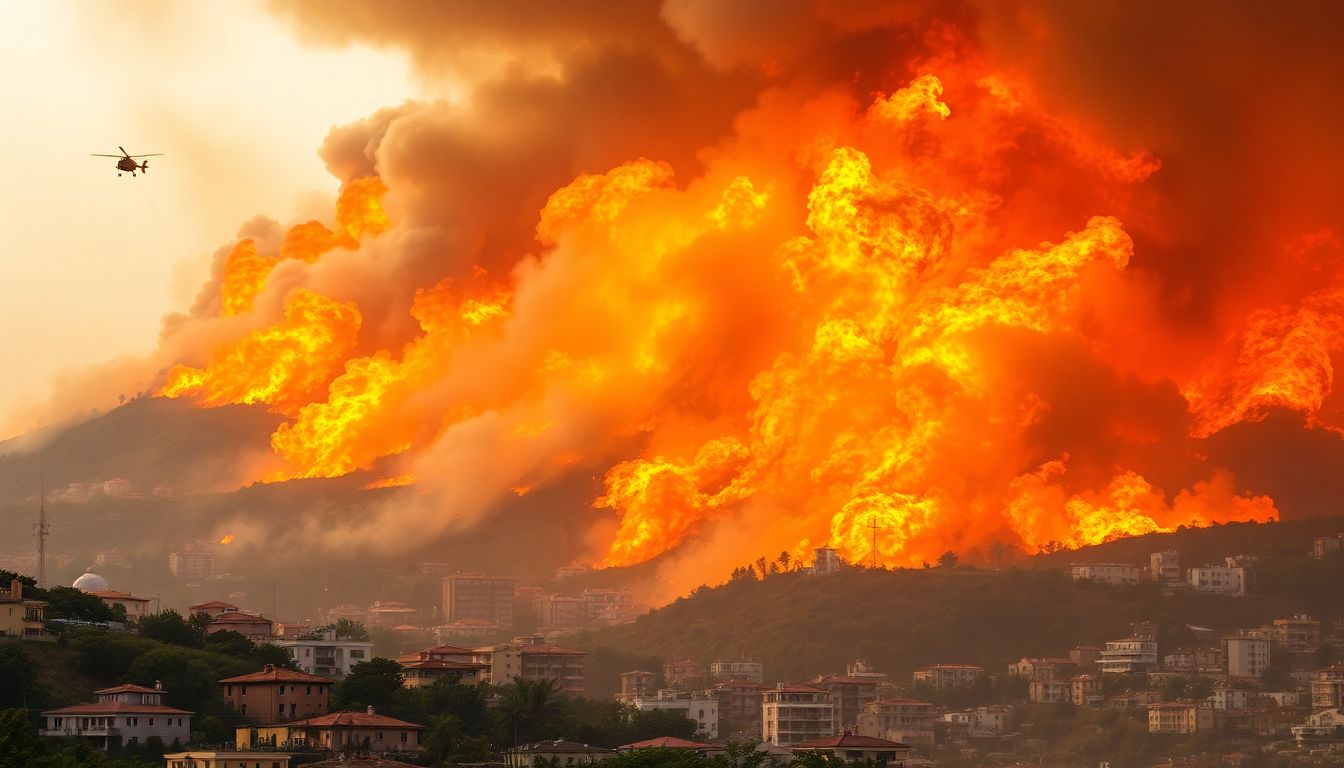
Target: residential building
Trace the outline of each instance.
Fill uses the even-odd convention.
[[[409,688],[428,687],[443,679],[467,685],[475,685],[486,681],[490,668],[489,664],[473,662],[450,661],[432,658],[397,660],[403,670],[404,685]]]
[[[1189,568],[1188,580],[1191,587],[1199,591],[1232,596],[1244,596],[1247,592],[1247,568],[1243,566],[1201,566]]]
[[[825,756],[828,762],[833,760],[843,763],[859,763],[881,766],[888,768],[904,768],[911,751],[910,745],[874,737],[845,733],[840,735],[797,743],[790,746],[791,752],[797,756],[809,753]]]
[[[1310,682],[1311,696],[1311,702],[1313,709],[1332,709],[1344,707],[1344,664],[1336,664],[1314,672]]]
[[[1255,707],[1296,707],[1303,704],[1303,693],[1299,691],[1263,691],[1252,694],[1248,706]]]
[[[201,579],[214,574],[214,554],[209,552],[189,551],[169,552],[168,561],[168,566],[170,574],[178,578]]]
[[[1076,665],[1071,659],[1055,658],[1024,658],[1007,666],[1009,674],[1025,677],[1028,681],[1045,682],[1066,679],[1072,676]]]
[[[648,697],[656,695],[656,673],[640,670],[620,673],[620,690],[616,697],[618,701],[631,701],[637,698]]]
[[[719,683],[713,687],[712,693],[718,701],[721,724],[720,733],[731,737],[751,735],[758,739],[761,731],[763,692],[769,689],[765,685],[745,680],[727,680]]]
[[[480,573],[450,575],[444,578],[442,583],[443,595],[443,620],[449,624],[468,619],[483,620],[507,629],[513,625],[516,580],[511,578],[493,577]]]
[[[1318,537],[1314,539],[1312,554],[1317,559],[1323,559],[1331,553],[1340,551],[1344,543],[1344,535],[1333,535],[1335,536]]]
[[[46,601],[24,598],[24,583],[14,578],[6,588],[0,586],[0,637],[16,637],[28,639],[38,639],[46,637],[45,624],[45,615]]]
[[[417,626],[419,619],[419,611],[401,601],[391,600],[387,601],[375,601],[364,613],[370,626],[392,629],[403,626]]]
[[[1215,728],[1215,719],[1212,707],[1203,702],[1181,701],[1177,702],[1152,704],[1148,706],[1149,724],[1149,732],[1156,733],[1188,734]]]
[[[125,612],[127,619],[131,621],[137,621],[149,614],[150,598],[139,597],[127,592],[123,592],[109,589],[90,592],[104,603],[110,607],[120,606]]]
[[[828,693],[821,689],[809,686],[787,686],[782,684],[775,688],[768,688],[763,692],[761,741],[778,746],[789,746],[827,737],[834,734],[833,722],[834,710]]]
[[[634,602],[632,593],[628,589],[605,588],[590,588],[583,591],[580,598],[584,606],[585,615],[584,619],[586,626],[607,626],[629,622],[635,618],[639,611]]]
[[[1155,690],[1141,690],[1139,691],[1131,691],[1109,697],[1106,703],[1106,709],[1126,709],[1145,708],[1152,704],[1162,702],[1162,692]]]
[[[1214,709],[1221,711],[1246,709],[1249,705],[1251,694],[1247,690],[1226,685],[1218,685],[1207,699]]]
[[[1035,703],[1057,703],[1071,700],[1072,694],[1072,687],[1070,682],[1063,680],[1051,680],[1049,681],[1036,681],[1029,683],[1029,700]]]
[[[259,672],[217,680],[225,704],[251,722],[267,724],[328,713],[330,693],[334,680],[267,664]]]
[[[323,609],[319,612],[320,622],[325,625],[331,625],[343,620],[360,623],[365,623],[368,618],[367,611],[349,603],[342,603],[335,606]]]
[[[1101,648],[1096,645],[1077,645],[1069,651],[1069,659],[1076,667],[1089,669],[1095,667],[1100,655]]]
[[[697,736],[713,740],[719,738],[719,704],[716,698],[691,694],[673,689],[665,689],[657,692],[656,697],[643,697],[634,699],[629,702],[642,711],[658,710],[676,712],[695,722],[697,726]]]
[[[1091,581],[1113,585],[1139,584],[1143,571],[1140,566],[1117,563],[1086,563],[1086,564],[1070,564],[1070,575],[1072,579]]]
[[[1101,651],[1098,667],[1102,673],[1134,673],[1149,672],[1156,669],[1158,660],[1156,640],[1149,636],[1134,636],[1106,642],[1105,649]]]
[[[540,627],[544,630],[566,630],[579,629],[585,626],[587,609],[583,599],[576,597],[569,597],[558,595],[550,595],[538,601],[538,618]]]
[[[942,689],[969,686],[973,685],[985,672],[982,666],[964,664],[937,664],[916,670],[913,675],[914,683],[924,682],[937,689]]]
[[[368,641],[337,638],[333,630],[325,630],[315,639],[273,639],[268,641],[286,650],[301,671],[311,674],[338,679],[347,675],[354,666],[372,658],[373,643]]]
[[[588,566],[580,564],[569,564],[571,565],[561,566],[555,571],[555,580],[562,580],[587,574],[590,570]]]
[[[250,768],[289,768],[291,755],[269,751],[263,752],[236,751],[193,750],[186,752],[169,753],[164,755],[166,768],[232,768],[236,766],[246,766]]]
[[[223,601],[211,601],[194,605],[189,607],[189,615],[194,615],[197,613],[204,613],[212,618],[216,618],[221,615],[228,612],[234,612],[239,610],[237,606]]]
[[[1149,578],[1155,581],[1164,582],[1180,582],[1181,571],[1179,553],[1173,550],[1150,553]]]
[[[94,567],[102,569],[108,567],[123,567],[128,565],[128,561],[126,553],[116,550],[105,550],[96,553],[94,559]]]
[[[236,743],[240,746],[246,745],[251,749],[260,748],[318,750],[337,752],[358,750],[374,754],[415,754],[422,751],[419,736],[422,725],[377,714],[371,706],[362,712],[342,711],[277,724],[241,727],[236,730]]]
[[[1259,677],[1268,668],[1270,661],[1270,640],[1263,631],[1249,630],[1226,636],[1223,640],[1228,675],[1232,677]]]
[[[550,679],[557,681],[563,692],[580,696],[585,690],[585,652],[556,645],[534,642],[535,638],[527,638],[528,642],[486,646],[475,649],[473,659],[479,663],[489,664],[489,681],[496,685],[504,685],[516,678],[530,681]]]
[[[166,745],[186,743],[190,738],[191,712],[166,706],[162,704],[163,691],[161,686],[150,688],[134,685],[121,685],[94,692],[98,702],[42,711],[46,726],[40,731],[43,736],[76,737],[87,740],[96,748],[107,750],[116,741],[125,746],[144,742],[156,736]]]
[[[812,568],[812,572],[816,574],[826,574],[838,572],[840,565],[840,559],[836,550],[828,546],[825,546],[814,549],[814,560]]]
[[[1321,623],[1305,615],[1296,615],[1290,618],[1273,620],[1271,631],[1271,638],[1290,654],[1299,655],[1316,654],[1321,642]]]
[[[730,661],[718,660],[711,663],[709,669],[709,678],[712,683],[717,683],[729,680],[743,680],[758,683],[764,683],[764,668],[763,663],[747,659]]]
[[[668,661],[663,666],[664,681],[668,687],[684,690],[701,690],[707,687],[708,681],[705,664],[692,660]]]
[[[1296,741],[1299,748],[1306,746],[1309,742],[1322,741],[1333,741],[1337,739],[1340,729],[1344,728],[1344,712],[1337,708],[1315,712],[1309,715],[1303,724],[1291,726],[1291,732]]]
[[[1082,707],[1097,708],[1104,706],[1105,698],[1103,693],[1102,680],[1098,675],[1085,674],[1073,677],[1070,681],[1070,699],[1074,705]]]
[[[819,676],[811,682],[812,686],[828,691],[833,707],[834,729],[838,732],[853,731],[857,726],[860,714],[867,704],[877,700],[877,689],[879,680],[871,677],[834,676]]]
[[[906,743],[921,747],[933,747],[935,742],[935,722],[937,717],[933,703],[908,699],[886,699],[869,702],[864,708],[859,717],[857,734]]]
[[[1179,648],[1163,656],[1162,665],[1166,670],[1184,672],[1214,672],[1223,670],[1222,652],[1221,648],[1200,646]]]
[[[616,754],[615,750],[606,749],[585,744],[561,740],[552,740],[520,745],[504,751],[503,755],[505,768],[533,768],[537,765],[555,765],[561,768],[568,766],[589,765],[612,757]]]
[[[217,615],[205,629],[208,634],[226,631],[236,632],[254,641],[268,639],[274,636],[274,622],[262,616],[238,611],[230,611]]]
[[[617,746],[617,752],[626,752],[645,749],[658,750],[676,750],[695,753],[704,756],[711,757],[725,753],[725,749],[721,745],[692,741],[675,737],[665,736]]]

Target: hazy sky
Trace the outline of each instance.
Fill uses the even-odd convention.
[[[328,129],[414,95],[408,64],[400,53],[354,48],[340,50],[307,48],[255,2],[50,2],[0,1],[0,26],[7,40],[1,47],[0,130],[5,183],[0,184],[0,398],[0,424],[31,399],[43,397],[52,377],[63,369],[152,350],[162,315],[187,306],[207,273],[211,252],[232,238],[241,223],[259,212],[286,222],[338,188],[315,153]],[[118,177],[111,158],[93,158],[89,153],[115,153],[119,144],[132,153],[161,152],[145,178]]]

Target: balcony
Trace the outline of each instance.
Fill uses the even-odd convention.
[[[39,732],[41,736],[64,737],[101,737],[117,736],[119,732],[118,728],[107,726],[92,726],[83,728],[73,725],[66,725],[60,728],[50,729],[43,728]]]

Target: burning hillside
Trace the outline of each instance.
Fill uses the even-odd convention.
[[[471,83],[463,102],[410,102],[332,131],[321,153],[343,185],[330,224],[256,225],[223,249],[192,313],[167,322],[163,354],[173,362],[157,394],[201,404],[263,403],[286,420],[272,435],[273,458],[252,480],[330,477],[376,468],[375,487],[414,483],[434,500],[332,537],[370,536],[412,513],[431,532],[477,518],[499,502],[574,472],[601,476],[603,492],[574,502],[610,510],[609,523],[587,533],[592,560],[606,567],[638,564],[687,545],[724,572],[762,552],[832,543],[849,559],[915,566],[944,552],[1086,544],[1182,526],[1278,518],[1272,499],[1240,488],[1231,470],[1206,462],[1200,440],[1282,408],[1327,427],[1335,357],[1344,343],[1336,213],[1273,209],[1199,245],[1200,220],[1181,155],[1112,144],[1126,133],[1042,93],[1033,62],[993,45],[987,18],[957,3],[852,6],[683,2],[594,6],[587,21],[538,18],[521,30],[482,10],[435,3],[375,11],[365,6],[278,4],[311,36],[345,39],[351,14],[377,14],[357,34],[410,49],[427,74]],[[454,22],[504,51],[486,62],[431,34]],[[1067,33],[1046,14],[1013,22],[1044,42]],[[1256,260],[1300,266],[1294,278],[1254,279]],[[1237,266],[1205,281],[1189,277],[1221,259]],[[1183,185],[1163,182],[1171,161]]]

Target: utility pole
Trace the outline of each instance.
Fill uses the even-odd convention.
[[[36,536],[38,545],[37,558],[36,581],[38,587],[46,587],[46,539],[49,533],[49,526],[45,510],[45,482],[43,478],[40,489],[40,505],[38,522],[34,526],[34,535]]]
[[[877,569],[878,565],[877,533],[879,526],[875,516],[870,522],[869,526],[872,530],[872,545],[871,549],[872,565],[872,569]]]

